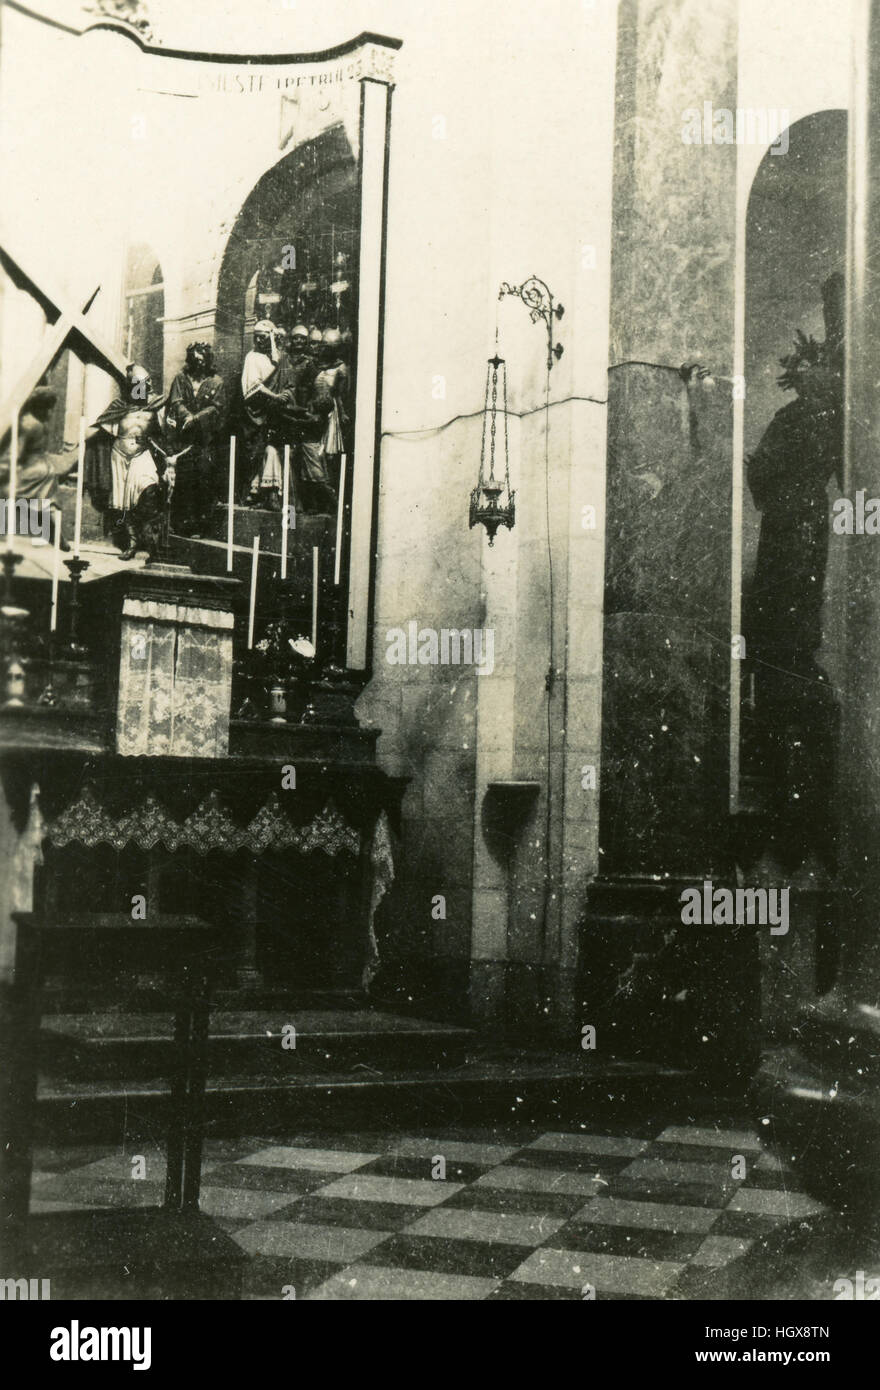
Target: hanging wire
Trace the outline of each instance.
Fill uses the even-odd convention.
[[[512,497],[510,486],[509,453],[508,419],[507,378],[506,361],[504,362],[503,387],[504,435],[505,465],[505,483],[509,502]]]

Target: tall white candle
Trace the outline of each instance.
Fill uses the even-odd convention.
[[[73,553],[74,558],[78,558],[80,553],[85,463],[85,418],[81,416],[79,432],[78,465]]]
[[[12,551],[13,545],[13,537],[16,527],[16,498],[18,482],[18,408],[16,404],[13,409],[10,440],[9,492],[6,523],[7,531],[7,548]]]
[[[251,578],[247,646],[250,651],[253,646],[256,592],[257,586],[260,540],[259,534],[253,538],[253,544]]]
[[[55,513],[56,522],[51,593],[50,628],[51,633],[56,632],[57,624],[58,594],[60,573],[61,539],[61,515],[59,511]]]
[[[338,585],[340,581],[342,536],[347,456],[342,452],[339,486],[338,500],[334,573],[334,585]]]
[[[312,599],[312,624],[311,639],[313,647],[317,647],[318,600],[319,576],[319,547],[313,546],[312,551],[313,563],[312,568],[313,572]]]
[[[281,579],[286,580],[287,574],[289,512],[290,450],[289,443],[284,445],[284,453],[282,512],[282,539],[281,562]]]
[[[227,572],[231,572],[233,568],[234,505],[235,489],[235,463],[236,439],[234,435],[230,436],[229,454],[227,539],[227,555],[226,566]]]

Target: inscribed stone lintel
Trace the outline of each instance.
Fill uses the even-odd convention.
[[[189,626],[199,626],[222,630],[231,630],[234,626],[234,614],[230,611],[190,606],[177,603],[131,597],[125,597],[123,605],[123,616],[137,619],[179,623]]]

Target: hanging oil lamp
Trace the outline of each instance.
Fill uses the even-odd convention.
[[[512,530],[515,522],[515,493],[510,490],[507,414],[507,390],[506,363],[497,354],[488,360],[478,481],[471,494],[470,507],[470,529],[479,523],[485,525],[491,547],[499,527],[503,525]],[[501,379],[503,430],[504,482],[499,482],[495,475],[496,439],[498,408],[499,374]],[[488,478],[486,474],[487,440],[489,457]]]

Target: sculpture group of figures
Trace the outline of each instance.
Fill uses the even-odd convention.
[[[198,341],[187,346],[185,363],[165,396],[154,392],[148,370],[131,363],[121,392],[87,430],[85,487],[95,508],[103,515],[105,534],[112,536],[126,560],[144,550],[150,558],[159,555],[167,523],[176,534],[195,537],[208,532],[214,504],[228,497],[229,436],[237,437],[236,502],[276,510],[281,508],[285,449],[290,449],[289,502],[298,512],[335,513],[341,455],[350,449],[348,345],[337,330],[296,325],[290,333],[265,319],[254,326],[252,347],[229,387],[217,371],[211,346]],[[57,397],[49,387],[39,386],[27,401],[19,419],[17,496],[43,499],[52,510],[53,526],[60,525],[59,480],[76,468],[77,455],[47,453],[48,422]],[[0,489],[9,487],[9,446],[0,464]]]

